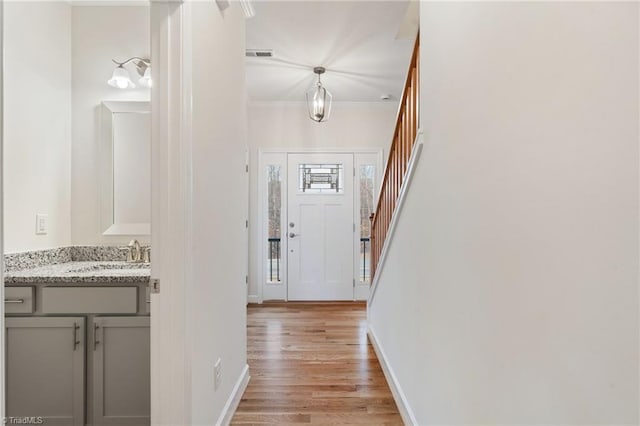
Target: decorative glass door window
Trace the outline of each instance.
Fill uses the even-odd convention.
[[[342,164],[299,164],[299,191],[303,193],[327,194],[334,193],[344,193],[344,168]]]

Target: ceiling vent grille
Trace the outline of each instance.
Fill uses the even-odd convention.
[[[274,56],[273,51],[274,50],[268,49],[247,49],[246,52],[246,57],[270,58]]]

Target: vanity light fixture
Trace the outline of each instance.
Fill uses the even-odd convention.
[[[142,87],[150,88],[152,84],[150,66],[150,60],[137,57],[133,57],[123,62],[119,62],[112,58],[112,60],[117,66],[113,72],[112,77],[107,82],[110,86],[121,89],[135,88],[136,86],[131,79],[131,75],[124,66],[130,63],[133,63],[138,74],[139,75],[138,82]]]
[[[314,121],[319,122],[323,122],[328,120],[330,114],[332,98],[331,93],[324,88],[321,82],[320,76],[327,71],[324,67],[314,67],[313,71],[318,75],[318,80],[315,88],[307,92],[306,96],[309,112],[309,117]]]
[[[139,80],[139,84],[143,87],[147,88],[151,88],[152,86],[151,72],[151,68],[147,66],[142,76]]]

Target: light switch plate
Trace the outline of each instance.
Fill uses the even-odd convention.
[[[46,214],[36,214],[36,235],[46,235],[48,232],[48,215]]]

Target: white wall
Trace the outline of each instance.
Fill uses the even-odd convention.
[[[150,45],[149,6],[73,6],[73,29],[72,33],[73,51],[73,128],[71,198],[71,242],[77,245],[113,245],[126,244],[134,237],[147,244],[150,236],[103,236],[100,215],[99,147],[100,137],[100,103],[106,100],[119,100],[149,101],[149,89],[139,87],[124,90],[113,88],[106,83],[115,67],[111,59],[122,61],[134,56],[150,58]],[[131,64],[128,69],[134,70]]]
[[[5,2],[4,29],[5,33],[4,104],[4,159],[3,164],[4,184],[4,248],[6,253],[48,248],[70,244],[70,160],[71,138],[71,8],[67,2]],[[35,235],[36,214],[48,214],[49,230],[47,235]]]
[[[4,5],[3,3],[0,7],[0,21],[3,29],[0,33],[0,47],[5,53],[5,55],[0,55],[0,98],[4,100],[4,75],[5,71],[4,60],[6,54],[5,45]],[[5,343],[4,326],[0,331],[0,383],[5,383],[6,372],[5,369]],[[4,208],[4,197],[0,195],[0,253],[4,253]],[[0,417],[5,418],[5,386],[0,386],[0,401],[4,401],[0,405]],[[0,164],[3,164],[4,138],[4,131],[0,133]],[[4,256],[0,256],[0,282],[4,282]],[[0,105],[0,128],[4,129],[4,101]],[[3,173],[0,173],[0,194],[4,193],[4,186]],[[5,317],[4,306],[0,306],[0,319]],[[4,300],[4,286],[0,286],[0,299]]]
[[[245,278],[247,253],[245,219],[247,215],[247,179],[245,171],[247,140],[246,96],[244,66],[245,58],[245,18],[239,5],[235,2],[222,14],[214,2],[198,2],[190,5],[193,10],[189,19],[193,41],[192,120],[192,177],[191,211],[193,239],[190,256],[192,264],[192,292],[189,296],[188,309],[191,339],[191,361],[192,425],[211,425],[216,423],[247,363],[246,342],[246,289]],[[214,391],[213,368],[218,357],[222,360],[222,384]]]
[[[425,147],[369,311],[370,324],[419,424],[487,424],[638,424],[638,155],[638,5],[634,3],[424,3],[421,12],[422,126],[425,132]]]
[[[316,123],[309,119],[306,103],[266,102],[252,102],[249,106],[248,120],[249,126],[250,170],[250,249],[249,300],[253,302],[260,301],[263,275],[262,246],[262,231],[259,227],[260,222],[259,209],[261,202],[258,192],[258,177],[262,172],[258,170],[259,150],[284,148],[291,149],[329,149],[342,148],[384,150],[385,162],[394,129],[397,107],[397,102],[372,103],[358,102],[333,103],[330,120],[324,123]]]

